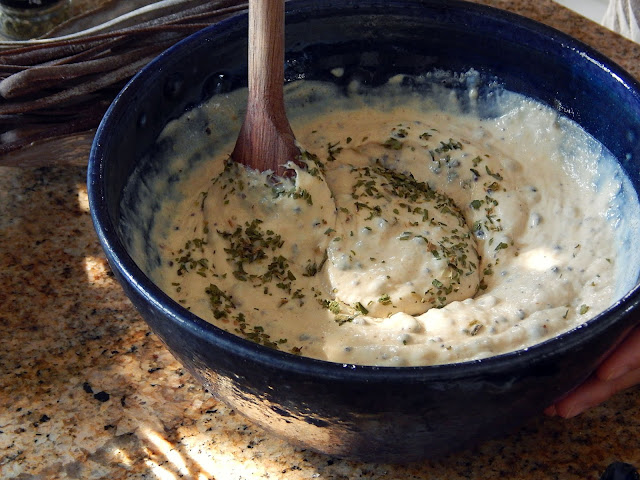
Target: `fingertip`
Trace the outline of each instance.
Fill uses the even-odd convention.
[[[587,403],[581,402],[577,399],[570,399],[572,398],[562,400],[554,405],[555,416],[565,419],[570,419],[579,415],[589,409],[592,405]]]
[[[543,413],[547,416],[552,417],[553,417],[557,416],[557,412],[555,404],[544,409]]]
[[[577,404],[573,404],[567,409],[563,412],[559,412],[560,416],[566,419],[570,419],[577,416],[585,411],[585,410],[590,407]]]

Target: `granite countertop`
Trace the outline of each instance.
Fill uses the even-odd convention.
[[[215,399],[183,369],[145,325],[113,278],[92,227],[87,200],[84,167],[62,166],[35,169],[0,167],[0,478],[5,479],[219,479],[281,478],[286,479],[491,479],[496,478],[597,479],[609,463],[620,460],[640,466],[640,388],[636,387],[619,394],[601,406],[570,420],[538,416],[512,435],[436,460],[400,466],[344,461],[296,448],[266,433]],[[556,27],[593,46],[640,78],[640,47],[548,0],[483,0],[487,4],[510,10]]]

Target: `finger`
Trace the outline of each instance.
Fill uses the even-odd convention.
[[[556,415],[565,418],[572,418],[590,407],[598,404],[608,398],[609,392],[607,389],[607,383],[595,377],[592,377],[574,390],[568,395],[555,404]]]
[[[604,381],[613,380],[624,375],[633,370],[640,368],[640,327],[636,327],[617,349],[613,352],[611,356],[604,361],[596,371],[597,377]]]
[[[602,380],[596,376],[594,376],[563,399],[555,404],[555,412],[560,416],[564,418],[571,418],[607,400],[616,393],[620,391],[640,383],[640,367],[612,380]]]

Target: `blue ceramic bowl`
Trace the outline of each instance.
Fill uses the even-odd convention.
[[[295,443],[336,456],[379,461],[406,461],[437,456],[513,430],[583,381],[639,320],[640,288],[636,288],[602,314],[577,329],[529,349],[473,362],[440,366],[383,368],[337,364],[295,356],[263,347],[223,331],[191,314],[157,288],[131,259],[119,227],[123,189],[167,122],[218,92],[227,91],[246,85],[247,17],[242,15],[205,29],[168,50],[137,75],[116,98],[98,130],[89,161],[88,180],[91,209],[97,233],[116,277],[141,314],[180,362],[216,396],[264,428]],[[304,0],[287,2],[287,78],[335,79],[329,70],[343,66],[346,79],[356,77],[369,84],[383,83],[394,73],[423,73],[437,68],[463,72],[472,67],[487,77],[497,77],[505,88],[525,94],[557,109],[577,122],[615,154],[638,192],[640,183],[640,87],[628,74],[588,47],[548,27],[505,12],[473,4],[449,0]]]

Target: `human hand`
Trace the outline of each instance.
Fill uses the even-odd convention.
[[[618,392],[640,383],[640,327],[636,327],[617,349],[603,362],[589,379],[565,397],[544,410],[546,415],[553,416],[559,416],[565,418],[571,418],[605,401]]]

